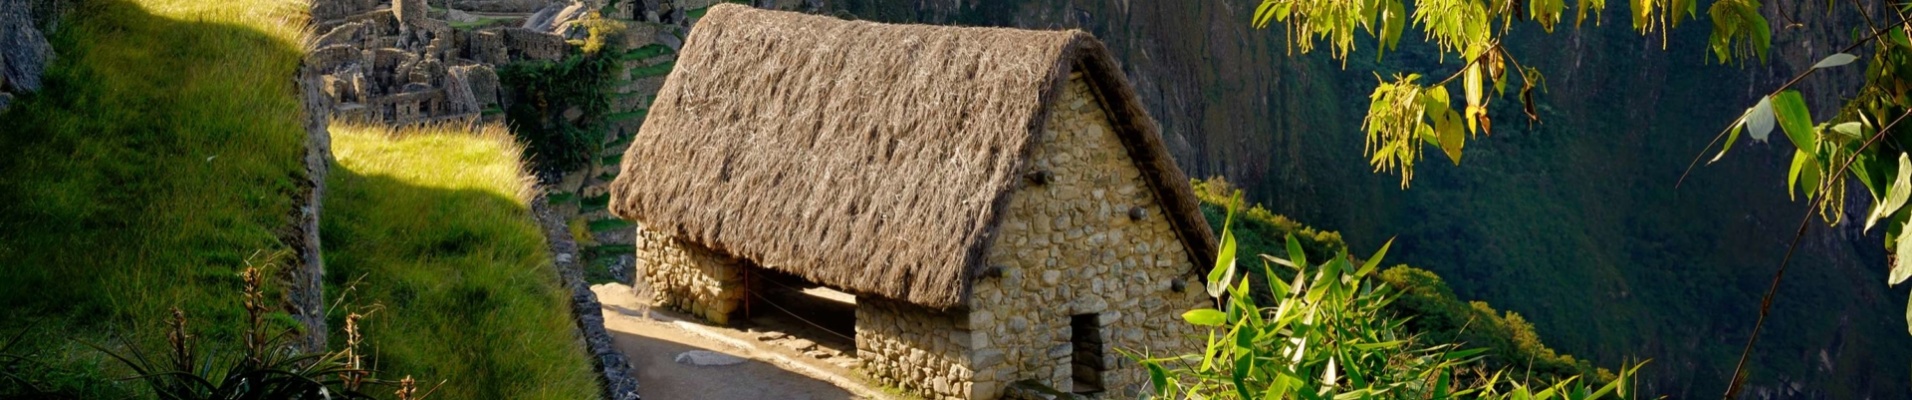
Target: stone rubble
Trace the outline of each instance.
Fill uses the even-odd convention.
[[[704,350],[694,350],[681,353],[674,358],[674,362],[681,364],[704,367],[715,366],[726,366],[739,364],[745,361],[741,358],[722,353]]]

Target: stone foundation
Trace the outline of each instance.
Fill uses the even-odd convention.
[[[744,296],[742,270],[746,265],[743,261],[714,251],[692,242],[666,236],[637,228],[635,268],[640,279],[650,286],[654,298],[652,304],[688,312],[718,324],[727,324],[731,313],[737,309]]]
[[[969,317],[965,314],[940,312],[902,302],[868,297],[858,297],[856,336],[857,352],[864,372],[877,380],[930,399],[971,399],[970,350],[976,343],[963,322]]]

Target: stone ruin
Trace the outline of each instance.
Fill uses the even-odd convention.
[[[396,125],[484,118],[485,110],[502,108],[500,86],[495,66],[523,60],[559,60],[569,53],[565,38],[545,31],[516,27],[493,27],[478,29],[457,29],[445,20],[433,18],[425,0],[394,0],[387,4],[362,0],[323,2],[314,7],[314,19],[319,21],[320,35],[307,62],[322,75],[321,89],[332,101],[333,117],[346,120],[375,121]]]

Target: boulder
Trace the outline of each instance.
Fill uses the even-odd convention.
[[[444,19],[447,21],[457,23],[468,23],[477,22],[479,18],[461,10],[451,9],[447,11]]]
[[[562,35],[566,34],[575,23],[585,17],[591,9],[582,2],[573,2],[565,5],[554,4],[546,7],[526,19],[523,28],[540,32]]]
[[[520,27],[525,29],[543,32],[548,32],[556,16],[566,8],[562,5],[558,4],[551,4],[536,11],[526,18]]]
[[[4,69],[0,71],[9,87],[19,91],[38,91],[42,86],[41,78],[47,65],[55,56],[50,44],[34,23],[27,0],[0,0],[0,59],[4,59]]]
[[[674,52],[680,51],[683,44],[681,39],[674,35],[668,32],[659,32],[655,37],[655,42],[663,45],[669,48]]]
[[[723,366],[739,364],[745,360],[742,358],[722,353],[703,350],[693,350],[678,354],[673,360],[677,363],[696,366]]]
[[[0,92],[0,113],[4,113],[9,107],[14,98],[12,94],[3,92]]]

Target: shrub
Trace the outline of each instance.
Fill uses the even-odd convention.
[[[1372,279],[1388,245],[1358,266],[1344,248],[1321,264],[1310,264],[1299,240],[1291,234],[1285,241],[1288,258],[1261,255],[1263,276],[1282,278],[1266,280],[1266,290],[1278,297],[1274,307],[1263,307],[1254,301],[1246,274],[1238,270],[1237,243],[1229,228],[1236,208],[1232,206],[1222,225],[1220,252],[1205,287],[1221,308],[1195,309],[1182,314],[1188,323],[1208,328],[1209,334],[1202,353],[1151,358],[1130,354],[1148,370],[1155,394],[1164,398],[1249,399],[1299,398],[1310,399],[1370,397],[1412,399],[1482,398],[1499,399],[1595,399],[1611,395],[1625,399],[1634,395],[1629,381],[1638,366],[1623,370],[1617,380],[1597,388],[1574,376],[1537,386],[1502,378],[1502,372],[1487,373],[1479,364],[1484,349],[1460,350],[1458,345],[1433,342],[1406,329],[1406,319],[1395,316],[1387,306],[1398,298],[1398,289]]]

